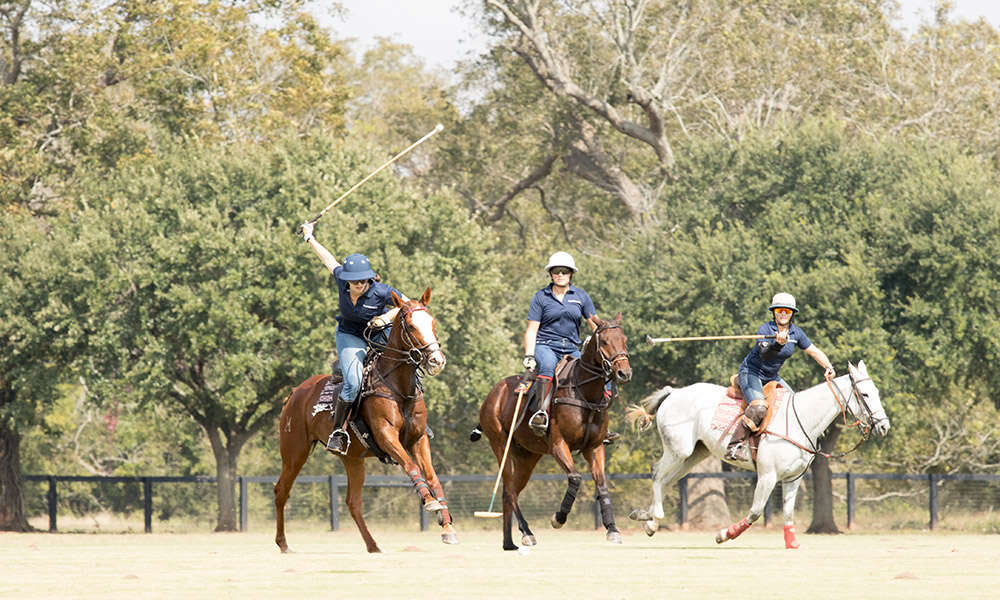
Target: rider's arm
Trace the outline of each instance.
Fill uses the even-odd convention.
[[[596,331],[599,326],[601,321],[596,313],[587,319],[587,323],[591,326],[592,331]]]
[[[831,378],[835,376],[835,371],[830,360],[828,358],[826,354],[814,344],[812,344],[804,350],[805,353],[813,358],[820,366],[824,368],[826,377]]]
[[[304,239],[318,256],[332,274],[337,267],[341,266],[340,264],[331,253],[316,240],[313,234],[314,230],[314,223],[306,222],[300,227],[300,231]]]
[[[529,320],[527,328],[524,335],[525,356],[534,356],[536,343],[537,334],[540,326],[540,322]]]

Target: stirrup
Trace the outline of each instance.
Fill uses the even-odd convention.
[[[724,459],[742,462],[749,462],[751,459],[749,450],[749,446],[745,440],[741,440],[741,441],[729,447],[724,457]]]
[[[536,435],[543,437],[546,435],[549,424],[548,414],[544,411],[540,410],[533,414],[529,422],[529,426]]]
[[[350,444],[350,437],[346,430],[339,428],[333,431],[330,436],[325,449],[335,454],[346,455],[348,452]]]

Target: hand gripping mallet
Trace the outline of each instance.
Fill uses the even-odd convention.
[[[425,141],[437,133],[443,130],[443,125],[438,123],[433,130],[397,154],[354,185],[324,209],[314,218],[309,222],[314,224],[327,212],[343,200],[361,186],[381,171]]]
[[[495,497],[502,477],[503,470],[517,421],[520,406],[524,393],[529,388],[524,381],[519,384],[519,392],[516,401],[509,433],[506,442],[492,494],[488,511],[474,511],[474,517],[485,518],[497,518],[502,517],[502,512],[492,512]]]

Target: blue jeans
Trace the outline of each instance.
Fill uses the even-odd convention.
[[[553,377],[555,368],[563,356],[568,354],[578,359],[580,358],[581,354],[579,349],[572,345],[551,346],[543,343],[538,343],[535,348],[535,357],[537,365],[537,374],[546,376]]]
[[[745,369],[740,369],[738,373],[738,383],[748,406],[754,400],[764,398],[763,389],[763,384],[773,380],[764,381],[758,376]],[[791,391],[791,387],[781,378],[779,377],[774,380],[778,381],[781,386]]]
[[[340,362],[340,367],[344,380],[343,388],[340,393],[340,399],[346,402],[353,402],[359,393],[362,382],[363,370],[363,363],[367,353],[367,345],[364,339],[354,335],[338,331],[336,335],[337,354]]]

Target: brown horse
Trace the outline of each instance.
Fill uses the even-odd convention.
[[[436,321],[426,309],[431,294],[428,287],[419,301],[403,300],[393,292],[393,301],[400,310],[394,319],[388,341],[385,345],[373,344],[372,355],[366,363],[365,384],[356,402],[377,446],[403,469],[422,498],[424,510],[438,512],[438,522],[443,528],[442,541],[450,544],[459,543],[445,500],[442,486],[433,468],[427,433],[427,408],[416,378],[418,368],[432,375],[440,373],[446,362],[436,336]],[[282,472],[274,487],[276,516],[276,542],[283,553],[288,551],[284,528],[284,508],[294,481],[317,443],[323,446],[333,430],[331,414],[327,411],[314,412],[314,406],[330,375],[314,375],[295,388],[284,402],[279,424]],[[365,475],[364,459],[376,455],[361,442],[353,428],[349,427],[351,441],[347,455],[340,456],[348,478],[347,505],[369,552],[381,552],[363,519],[361,498]]]
[[[621,327],[622,316],[619,312],[613,321],[602,321],[584,347],[580,359],[567,369],[556,371],[559,381],[552,402],[549,433],[545,438],[535,435],[523,416],[527,410],[523,403],[519,415],[513,414],[520,380],[519,376],[509,376],[499,382],[486,397],[480,411],[480,427],[489,439],[497,460],[501,463],[510,427],[516,427],[503,472],[503,550],[516,550],[511,533],[512,515],[516,516],[524,545],[535,545],[536,541],[518,506],[518,496],[527,483],[535,466],[542,455],[550,454],[568,475],[568,487],[559,509],[550,520],[554,529],[564,526],[583,478],[575,468],[572,452],[580,451],[590,465],[608,541],[620,543],[622,538],[616,527],[605,477],[605,455],[603,442],[607,433],[611,398],[604,395],[605,384],[610,381],[624,383],[630,380],[632,373],[628,358],[627,339]]]

